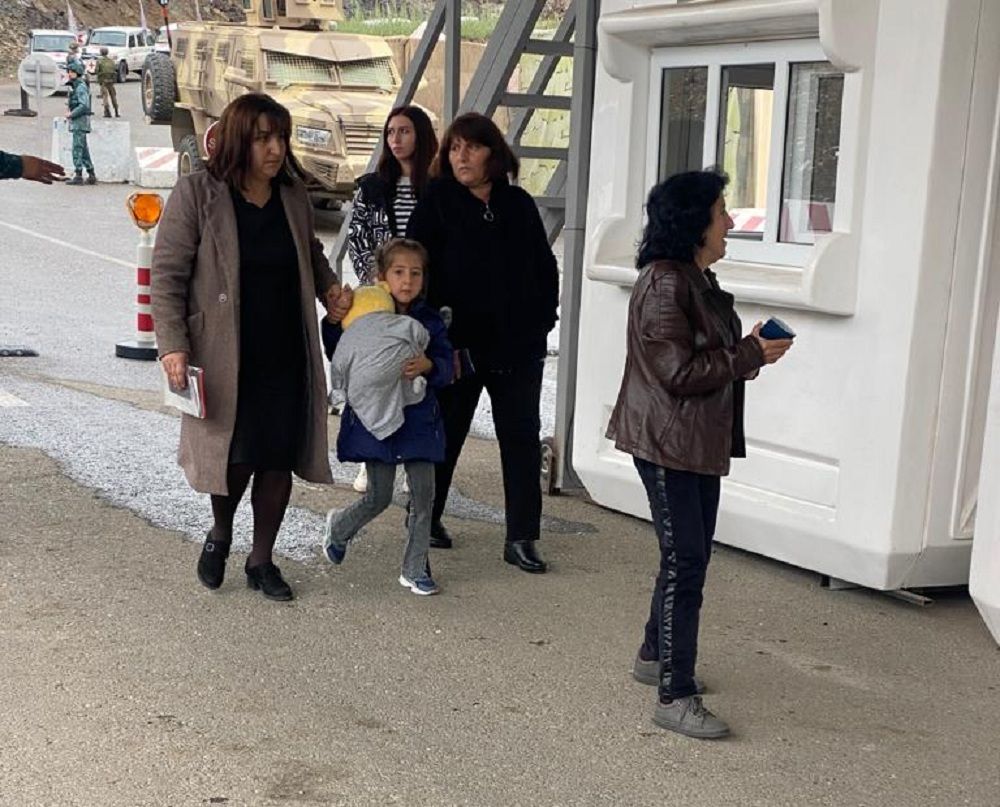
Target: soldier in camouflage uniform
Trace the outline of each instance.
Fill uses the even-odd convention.
[[[78,61],[72,61],[67,64],[67,73],[70,77],[71,90],[68,100],[69,111],[66,116],[69,120],[69,128],[72,133],[72,156],[76,175],[66,183],[70,185],[84,185],[82,175],[85,168],[89,174],[85,184],[95,185],[97,181],[87,142],[87,135],[91,130],[90,118],[91,118],[90,92],[83,78],[84,72],[83,65]]]
[[[107,47],[101,47],[100,54],[96,67],[96,76],[99,86],[104,109],[104,117],[111,118],[111,104],[114,108],[114,117],[120,117],[115,86],[117,74],[117,67],[114,61],[108,56],[109,52]]]

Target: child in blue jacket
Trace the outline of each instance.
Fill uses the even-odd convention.
[[[432,595],[440,590],[431,576],[427,559],[430,539],[431,511],[434,498],[434,464],[443,461],[445,440],[443,422],[434,390],[449,384],[453,381],[453,351],[440,315],[422,300],[428,257],[424,248],[416,241],[399,238],[386,242],[376,253],[378,279],[387,283],[398,313],[413,317],[426,329],[430,337],[426,352],[406,360],[400,369],[401,375],[410,380],[422,375],[428,380],[425,395],[420,402],[404,407],[404,424],[385,439],[379,440],[369,432],[349,405],[343,410],[337,444],[337,456],[341,462],[365,462],[368,476],[367,490],[362,498],[344,510],[330,510],[327,517],[323,553],[330,562],[339,565],[343,560],[349,543],[361,528],[381,513],[391,503],[397,465],[402,464],[406,471],[411,497],[408,531],[399,583],[415,594]],[[322,324],[322,336],[327,357],[331,358],[344,331],[341,325],[325,319]]]

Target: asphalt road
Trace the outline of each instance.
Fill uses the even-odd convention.
[[[160,406],[158,366],[115,359],[114,343],[132,336],[136,232],[123,208],[130,186],[65,187],[3,181],[0,185],[0,345],[24,344],[39,350],[38,358],[0,358],[0,788],[3,807],[147,805],[605,805],[1000,805],[1000,656],[964,591],[945,593],[923,610],[868,591],[822,591],[813,575],[733,550],[717,549],[709,575],[698,671],[710,685],[709,705],[734,724],[735,738],[710,745],[663,733],[649,722],[655,694],[629,677],[657,561],[650,525],[572,497],[546,498],[542,547],[553,568],[544,578],[522,574],[500,561],[502,509],[496,445],[473,439],[463,455],[448,518],[459,545],[432,557],[442,596],[416,599],[396,584],[401,546],[399,503],[369,527],[339,569],[316,558],[324,512],[351,503],[354,467],[335,465],[336,486],[298,485],[279,541],[280,561],[299,596],[291,605],[270,603],[244,588],[238,552],[219,593],[206,592],[194,579],[197,544],[209,523],[208,502],[188,490],[174,461],[178,419]],[[0,117],[0,149],[47,154],[47,122]],[[120,91],[135,145],[167,144],[168,132],[139,121],[137,81]],[[237,518],[237,550],[247,547],[248,513]],[[332,243],[339,217],[322,217],[322,237]],[[0,87],[0,107],[16,104],[16,91]],[[50,99],[42,112],[59,114],[62,100]],[[482,410],[479,431],[488,435],[488,412]]]

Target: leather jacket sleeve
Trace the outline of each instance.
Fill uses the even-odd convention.
[[[651,285],[641,307],[640,332],[648,347],[646,353],[653,367],[655,376],[673,396],[694,396],[712,392],[752,372],[764,364],[763,355],[757,340],[750,334],[731,346],[696,351],[696,335],[691,323],[691,295],[696,293],[683,276],[675,272],[662,273]]]

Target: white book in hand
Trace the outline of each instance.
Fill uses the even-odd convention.
[[[203,419],[207,416],[205,403],[204,384],[204,372],[203,368],[188,365],[187,374],[187,385],[185,389],[181,389],[172,385],[164,373],[164,404],[175,408],[181,412],[197,418]]]

